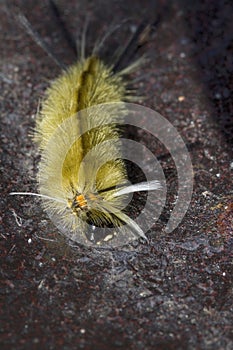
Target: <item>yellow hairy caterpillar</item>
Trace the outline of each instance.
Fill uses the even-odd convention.
[[[121,139],[118,124],[122,124],[127,113],[127,106],[124,101],[130,102],[134,100],[129,91],[126,76],[138,66],[140,60],[116,72],[115,66],[105,64],[95,52],[88,57],[81,56],[77,62],[67,68],[63,69],[59,77],[52,82],[46,93],[37,117],[34,138],[39,147],[41,157],[38,174],[38,185],[39,193],[12,192],[11,194],[33,195],[41,197],[43,207],[56,226],[70,239],[84,244],[110,242],[120,234],[122,244],[137,237],[147,238],[139,225],[125,213],[124,209],[130,201],[130,194],[140,191],[156,190],[161,187],[158,181],[143,182],[133,185],[129,183],[125,162],[122,158],[121,147]],[[25,17],[21,16],[21,20],[29,33],[51,55],[44,43],[33,30]]]

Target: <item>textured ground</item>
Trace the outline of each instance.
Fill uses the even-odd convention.
[[[85,248],[77,245],[72,247],[61,237],[42,211],[38,202],[31,198],[9,197],[8,193],[13,190],[26,191],[35,190],[35,177],[38,159],[29,135],[34,124],[34,118],[39,100],[48,84],[48,80],[57,76],[59,70],[53,63],[19,26],[14,16],[18,7],[27,15],[33,25],[49,43],[55,43],[55,54],[69,64],[73,59],[72,53],[64,43],[61,31],[57,29],[46,1],[18,1],[0,2],[1,18],[1,100],[1,225],[0,248],[1,259],[0,302],[0,339],[1,349],[176,349],[233,349],[233,343],[233,268],[232,264],[233,228],[232,172],[233,167],[232,144],[233,133],[232,126],[232,75],[233,71],[232,48],[232,5],[230,1],[188,1],[158,2],[154,7],[153,2],[109,1],[57,1],[71,30],[76,35],[88,15],[92,23],[89,43],[93,44],[97,36],[106,31],[111,22],[117,23],[126,18],[131,18],[131,29],[145,16],[153,17],[158,11],[167,6],[160,25],[142,51],[147,53],[151,61],[137,73],[144,76],[138,90],[148,97],[142,103],[156,110],[173,123],[190,148],[195,180],[192,202],[186,216],[178,228],[170,234],[163,232],[172,202],[172,185],[175,181],[176,172],[171,157],[161,157],[161,163],[171,188],[167,205],[160,218],[148,234],[149,243],[135,242],[129,246],[109,251]],[[111,45],[118,45],[127,38],[127,26],[111,39]],[[157,156],[161,156],[160,151],[151,144],[151,148]]]

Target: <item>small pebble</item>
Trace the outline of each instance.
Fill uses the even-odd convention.
[[[178,99],[179,102],[181,102],[185,100],[185,96],[179,96]]]

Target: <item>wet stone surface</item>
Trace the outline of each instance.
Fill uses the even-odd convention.
[[[0,273],[0,339],[1,349],[176,349],[233,349],[233,325],[232,285],[233,279],[232,250],[233,246],[232,153],[232,82],[232,5],[230,1],[167,2],[161,1],[153,8],[138,1],[133,4],[128,1],[105,1],[89,2],[83,1],[57,2],[71,31],[77,36],[88,15],[92,24],[87,48],[91,48],[96,38],[106,31],[111,23],[119,23],[126,18],[131,18],[130,25],[122,28],[110,41],[109,46],[121,45],[143,17],[152,17],[161,9],[165,9],[159,26],[141,52],[146,52],[150,62],[135,73],[135,78],[144,77],[136,83],[140,95],[147,97],[138,102],[159,112],[175,126],[188,146],[194,169],[194,187],[192,200],[187,214],[177,229],[168,235],[164,230],[176,198],[176,172],[173,160],[155,140],[139,132],[138,136],[160,160],[169,188],[167,202],[159,220],[147,234],[148,243],[138,240],[127,246],[115,249],[87,248],[67,241],[61,236],[42,210],[39,201],[33,198],[9,197],[9,191],[35,191],[38,155],[29,135],[34,125],[37,106],[49,81],[59,75],[59,69],[19,26],[14,15],[21,8],[49,45],[54,43],[54,51],[66,63],[72,63],[72,55],[53,19],[47,2],[15,1],[1,3],[1,73],[0,77],[1,91],[1,201],[0,252],[1,256]]]

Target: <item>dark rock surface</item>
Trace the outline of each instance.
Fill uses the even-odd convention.
[[[110,40],[109,47],[121,44],[143,17],[153,17],[161,8],[165,8],[161,23],[150,40],[141,50],[147,54],[151,61],[135,75],[144,77],[138,84],[139,92],[148,98],[141,103],[159,112],[171,121],[190,148],[195,180],[192,202],[184,219],[177,229],[170,234],[164,232],[165,223],[175,198],[172,186],[175,182],[176,172],[171,158],[163,157],[161,163],[172,191],[168,192],[168,203],[159,220],[148,233],[149,243],[136,241],[129,246],[111,250],[91,249],[69,244],[59,234],[40,207],[40,202],[32,198],[12,197],[8,195],[10,191],[36,191],[35,177],[38,161],[38,157],[29,135],[33,127],[38,103],[49,81],[58,75],[59,69],[20,27],[15,15],[20,7],[49,45],[53,43],[56,55],[67,63],[72,63],[73,57],[54,21],[47,1],[14,1],[0,3],[1,17],[1,73],[0,77],[1,91],[1,215],[0,252],[1,256],[0,273],[0,339],[1,349],[176,349],[233,349],[233,267],[232,263],[233,227],[232,173],[233,169],[232,143],[233,75],[232,44],[233,40],[232,1],[184,1],[164,2],[120,1],[57,1],[70,30],[76,35],[81,31],[86,16],[90,16],[90,36],[87,46],[91,46],[97,37],[107,30],[110,23],[119,23],[126,18],[131,18],[130,25],[123,28]],[[159,157],[161,150],[156,148],[152,141],[150,149]]]

